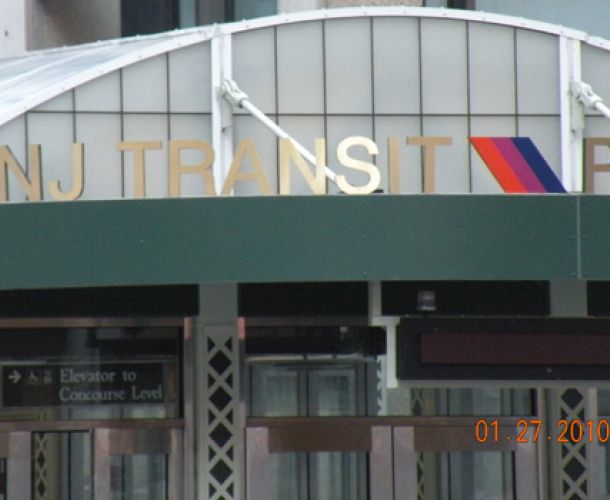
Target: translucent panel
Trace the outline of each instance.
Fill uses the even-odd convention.
[[[68,91],[42,104],[35,109],[35,111],[62,111],[69,112],[73,110],[73,91]]]
[[[28,143],[41,145],[41,160],[44,183],[43,184],[43,199],[48,200],[53,199],[48,189],[48,182],[58,180],[61,186],[72,186],[72,153],[71,146],[74,141],[73,115],[66,113],[29,113],[28,118]]]
[[[348,114],[357,113],[368,114],[372,112],[372,83],[371,78],[372,60],[370,24],[369,19],[330,20],[326,24],[325,42],[326,46],[326,75],[327,109],[329,113]]]
[[[518,110],[520,114],[554,114],[559,113],[559,46],[558,37],[551,35],[525,30],[517,30],[517,76]]]
[[[610,103],[610,88],[608,88],[608,76],[610,73],[610,54],[608,51],[582,44],[582,81],[590,84],[595,92],[603,98],[605,103]],[[598,114],[597,112],[586,108],[587,114]]]
[[[398,163],[399,167],[400,193],[410,194],[422,192],[421,149],[406,145],[406,137],[420,135],[420,117],[376,117],[375,122],[376,143],[379,149],[379,154],[377,158],[377,164],[382,178],[381,189],[389,193],[389,178],[390,174],[388,138],[393,137],[397,138],[399,142]]]
[[[170,118],[170,131],[171,139],[176,140],[203,140],[212,145],[211,120],[210,116],[202,115],[172,115]],[[198,175],[183,175],[181,185],[181,197],[200,197],[205,195],[202,177]],[[186,149],[181,152],[181,160],[184,165],[193,165],[200,164],[204,161],[203,154],[200,150],[188,150]]]
[[[435,193],[447,193],[454,194],[470,192],[470,176],[468,156],[469,149],[467,119],[459,117],[423,117],[423,135],[429,137],[450,137],[453,141],[451,145],[440,145],[435,147],[436,170],[435,181]],[[412,145],[413,149],[421,146]]]
[[[561,149],[560,126],[560,119],[551,117],[519,117],[519,136],[530,137],[533,141],[542,155],[546,160],[557,176],[561,179]]]
[[[170,112],[211,112],[211,77],[210,73],[211,63],[210,43],[203,43],[171,52],[169,57],[170,99]]]
[[[470,107],[471,113],[503,113],[512,114],[516,113],[515,102],[515,55],[514,32],[513,28],[481,23],[469,23],[469,61]]]
[[[23,168],[27,168],[28,155],[26,151],[26,128],[24,116],[21,116],[1,126],[0,127],[0,145],[7,145],[11,152],[18,162]],[[15,180],[14,176],[9,174],[8,179],[8,200],[12,202],[22,202],[27,199],[19,183]]]
[[[321,22],[312,23],[292,24],[278,27],[277,32],[278,99],[279,113],[322,113],[324,109],[323,41],[322,31],[323,27]]]
[[[239,116],[234,118],[235,136],[235,148],[237,148],[239,143],[242,139],[251,139],[255,149],[261,161],[265,177],[270,185],[272,193],[277,193],[277,143],[276,136],[253,117]],[[240,181],[235,184],[234,194],[239,195],[253,195],[257,196],[262,195],[261,188],[258,182],[250,181]],[[247,155],[245,155],[240,170],[244,172],[252,172],[252,163]]]
[[[610,138],[610,121],[603,117],[588,117],[586,120],[586,126],[584,134],[585,138],[593,138],[597,137]],[[610,194],[610,173],[602,172],[598,172],[594,174],[594,192],[600,194]],[[610,151],[609,147],[599,146],[595,148],[595,163],[610,163]]]
[[[376,113],[398,114],[403,113],[419,113],[420,109],[419,39],[418,24],[416,19],[386,18],[375,18],[373,22],[374,64],[375,71],[374,82],[374,104]]]
[[[80,86],[75,89],[75,103],[77,111],[97,111],[116,112],[120,111],[121,104],[120,73],[116,71],[98,78]]]
[[[275,77],[275,47],[274,30],[270,28],[238,33],[234,35],[232,40],[233,54],[233,77],[240,87],[249,97],[253,104],[266,113],[275,113]],[[246,113],[242,110],[235,110],[239,113]]]
[[[123,109],[128,112],[167,112],[167,57],[163,55],[134,64],[123,69]]]
[[[507,137],[511,137],[516,135],[516,119],[512,117],[471,117],[471,131],[470,135],[475,137],[480,136]],[[472,192],[479,194],[498,194],[503,193],[503,190],[489,169],[485,164],[474,148],[470,147],[470,151],[472,174]]]
[[[465,22],[449,20],[421,19],[421,26],[422,92],[424,113],[439,113],[446,114],[467,112],[467,57],[466,26]]]
[[[324,121],[323,117],[312,117],[308,116],[304,117],[286,116],[281,116],[279,123],[289,134],[302,144],[308,151],[316,155],[315,142],[316,138],[324,138]],[[311,195],[312,191],[307,183],[294,163],[292,161],[291,166],[291,194],[300,194]],[[313,173],[314,167],[307,163]]]
[[[372,126],[372,117],[349,116],[334,116],[327,119],[327,165],[339,175],[345,175],[347,182],[354,186],[364,186],[369,180],[369,176],[363,172],[348,168],[340,164],[337,157],[337,148],[340,142],[345,139],[352,136],[363,136],[372,140],[373,135]],[[354,147],[349,150],[349,156],[353,158],[371,163],[376,163],[376,158],[368,154],[365,148],[361,147]],[[333,183],[328,183],[328,189],[329,193],[337,193],[339,188]]]
[[[76,115],[76,141],[84,144],[85,183],[82,199],[88,200],[97,199],[120,198],[122,194],[121,154],[117,149],[117,145],[121,140],[121,125],[120,114],[88,114],[82,113]]]
[[[150,149],[145,151],[145,189],[147,198],[164,197],[168,196],[168,161],[167,144],[168,130],[167,115],[125,115],[124,120],[124,141],[161,141],[161,149]],[[134,197],[134,153],[126,150],[123,154],[124,162],[124,175],[125,197],[129,198]]]

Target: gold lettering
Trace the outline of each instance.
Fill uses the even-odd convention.
[[[279,190],[280,194],[290,194],[290,161],[293,160],[304,179],[314,194],[326,194],[326,187],[324,167],[326,162],[325,153],[326,140],[319,138],[315,140],[316,157],[315,176],[312,174],[310,169],[303,158],[296,149],[291,139],[280,139],[280,146],[279,176],[280,186]]]
[[[134,198],[144,198],[146,193],[145,184],[145,150],[158,150],[162,148],[161,141],[132,141],[130,142],[122,142],[117,145],[117,149],[120,151],[132,151],[134,154],[134,181],[135,185],[134,190]]]
[[[595,163],[595,154],[597,146],[603,146],[610,147],[610,138],[585,138],[585,193],[595,193],[595,172],[610,172],[610,165],[608,162],[600,163]]]
[[[81,197],[84,189],[84,145],[81,143],[72,144],[72,160],[73,182],[73,186],[71,190],[65,193],[61,189],[59,180],[50,181],[48,184],[48,188],[50,193],[53,198],[59,201],[68,201],[75,200]]]
[[[436,146],[447,145],[453,144],[453,141],[451,137],[407,137],[407,144],[412,145],[418,145],[424,147],[424,193],[434,193],[435,191],[436,154]]]
[[[241,181],[249,181],[258,182],[262,195],[272,195],[272,190],[268,180],[265,176],[262,163],[253,143],[250,139],[245,139],[240,141],[235,152],[228,174],[221,192],[222,195],[229,195],[234,188],[235,183]],[[253,172],[242,172],[241,168],[245,155],[249,157],[253,168]]]
[[[389,180],[389,193],[400,193],[401,188],[400,183],[400,160],[399,153],[400,139],[397,137],[388,137],[388,158]]]
[[[204,182],[204,191],[207,196],[216,196],[214,181],[214,175],[210,168],[213,164],[215,156],[212,146],[207,142],[199,140],[172,140],[169,145],[170,149],[170,165],[169,188],[169,195],[173,197],[181,197],[181,175],[186,174],[191,174],[200,175]],[[203,155],[203,162],[193,165],[183,165],[181,159],[181,151],[184,149],[195,149],[200,151]]]
[[[374,164],[354,159],[348,155],[348,149],[354,146],[362,146],[366,148],[368,154],[373,155],[378,154],[378,147],[373,141],[365,137],[353,136],[355,137],[349,137],[340,142],[337,149],[337,156],[340,163],[347,167],[364,172],[369,175],[369,182],[363,186],[357,187],[348,183],[344,175],[337,175],[337,186],[344,192],[348,194],[368,194],[373,192],[379,187],[381,180],[380,173],[378,169]]]
[[[8,146],[0,146],[0,168],[3,170],[0,173],[0,201],[8,201],[8,171],[10,170],[17,180],[23,189],[29,201],[40,201],[42,197],[41,164],[41,150],[40,145],[30,145],[29,150],[29,179],[26,173],[22,168]]]

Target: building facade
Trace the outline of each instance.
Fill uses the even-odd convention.
[[[370,6],[294,13],[44,51],[4,59],[0,76],[0,331],[0,498],[248,499],[603,499],[610,495],[608,447],[610,403],[608,334],[610,323],[607,209],[610,88],[607,84],[610,42],[574,29],[497,14],[404,6]]]

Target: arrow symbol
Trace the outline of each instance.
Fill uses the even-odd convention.
[[[8,377],[8,378],[13,384],[17,384],[22,377],[20,373],[18,371],[14,370],[13,371]]]

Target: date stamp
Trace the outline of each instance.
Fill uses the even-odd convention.
[[[516,427],[511,428],[501,427],[498,420],[481,418],[475,423],[474,435],[478,443],[495,443],[513,441],[519,443],[535,443],[543,439],[549,442],[564,443],[577,443],[584,442],[607,443],[610,439],[610,423],[605,419],[594,420],[566,419],[557,420],[554,427],[549,426],[545,427],[542,419],[528,418],[522,418],[517,421]]]

